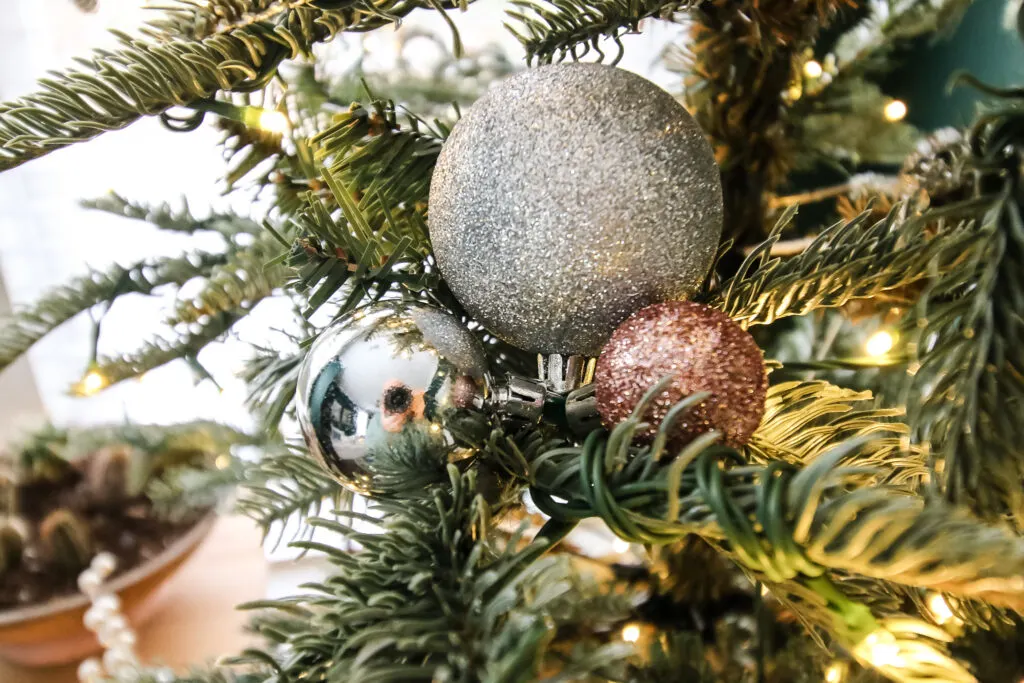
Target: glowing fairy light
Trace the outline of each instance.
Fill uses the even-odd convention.
[[[818,62],[814,60],[808,60],[803,66],[803,72],[806,77],[812,79],[816,79],[822,76],[823,70],[822,65]]]
[[[216,457],[214,462],[215,466],[218,470],[222,470],[226,469],[230,466],[231,462],[231,457],[225,454],[221,454]]]
[[[624,627],[622,631],[622,639],[626,642],[634,643],[638,641],[640,637],[640,627],[634,624],[631,624]]]
[[[286,133],[290,125],[286,116],[281,112],[274,110],[264,110],[259,111],[257,122],[257,127],[262,130],[270,133],[281,134]]]
[[[89,396],[95,394],[107,386],[108,381],[106,377],[96,370],[89,370],[79,383],[80,392],[84,395]]]
[[[959,621],[948,603],[942,595],[938,593],[934,593],[929,595],[926,601],[927,607],[935,622],[941,625],[949,623],[958,623]]]
[[[628,552],[631,546],[628,542],[618,538],[616,538],[612,544],[613,551],[616,553],[621,554]]]
[[[893,634],[887,631],[879,630],[868,635],[856,648],[857,654],[876,668],[904,668],[907,663]]]
[[[847,665],[843,662],[834,662],[826,669],[824,679],[828,683],[842,683],[845,679],[847,671]]]
[[[865,350],[868,355],[874,357],[879,357],[885,355],[892,350],[895,345],[895,336],[890,332],[885,330],[881,330],[871,335],[867,340],[865,344]]]
[[[883,114],[886,120],[892,122],[897,122],[903,120],[906,116],[908,112],[907,106],[903,101],[896,99],[897,100],[892,100],[886,104],[883,110]]]

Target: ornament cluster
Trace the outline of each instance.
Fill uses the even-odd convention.
[[[533,352],[596,356],[612,331],[631,313],[651,303],[687,297],[704,281],[718,247],[723,221],[722,188],[712,149],[692,117],[673,97],[649,81],[627,71],[597,64],[572,63],[540,67],[511,77],[479,99],[462,118],[443,147],[432,178],[428,224],[435,257],[447,284],[468,312],[504,341]]]
[[[672,443],[681,445],[713,428],[730,446],[745,444],[762,419],[767,382],[762,355],[752,337],[726,315],[701,304],[684,301],[704,283],[718,247],[723,219],[721,184],[710,146],[687,111],[667,93],[636,75],[600,64],[565,64],[537,68],[509,78],[480,99],[461,119],[442,149],[432,180],[428,225],[438,267],[459,303],[494,335],[511,344],[546,356],[540,378],[492,378],[479,338],[452,315],[422,303],[381,301],[344,317],[322,333],[306,357],[299,378],[297,412],[309,450],[344,486],[363,494],[380,493],[381,472],[393,472],[408,447],[439,449],[452,461],[468,455],[456,445],[451,426],[462,414],[488,412],[500,419],[540,419],[546,401],[561,393],[569,425],[614,425],[630,414],[649,387],[671,374],[671,381],[644,414],[653,426],[638,438],[649,438],[670,407],[684,397],[706,390],[711,395],[674,425]],[[563,394],[590,379],[597,356],[592,419]]]

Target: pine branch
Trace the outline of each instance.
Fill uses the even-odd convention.
[[[274,235],[264,230],[249,246],[229,252],[225,263],[215,266],[206,277],[201,290],[189,300],[179,300],[174,314],[167,322],[172,326],[181,323],[196,323],[207,317],[229,312],[249,310],[283,286],[287,279],[287,268],[280,263],[282,247]]]
[[[922,448],[906,446],[910,431],[907,425],[894,420],[904,414],[904,409],[879,408],[872,406],[872,395],[870,391],[857,392],[820,381],[778,383],[769,387],[764,418],[748,444],[742,449],[748,460],[765,465],[776,460],[798,465],[807,465],[831,447],[850,439],[872,437],[872,451],[857,463],[878,469],[882,481],[914,490],[929,478],[929,468]]]
[[[883,71],[888,65],[891,52],[907,41],[919,36],[940,33],[948,35],[956,28],[960,19],[973,0],[869,0],[865,17],[841,36],[832,51],[836,59],[837,72],[834,78],[818,82],[817,86],[809,89],[808,94],[813,97],[832,85]]]
[[[256,416],[264,430],[273,433],[277,431],[278,426],[293,404],[297,388],[298,376],[304,356],[301,352],[282,353],[281,349],[256,347],[256,354],[246,365],[242,375],[247,385],[249,392],[246,402],[247,408]]]
[[[186,200],[182,197],[182,207],[176,210],[166,202],[155,206],[134,202],[112,191],[107,195],[82,202],[83,207],[106,212],[115,215],[146,222],[163,230],[188,234],[210,231],[218,233],[230,240],[240,234],[259,234],[262,230],[261,226],[251,219],[229,213],[213,213],[205,218],[197,218],[191,212]]]
[[[212,465],[212,460],[218,455],[226,453],[235,445],[249,445],[257,442],[254,438],[227,425],[201,420],[169,425],[124,423],[60,429],[48,424],[34,432],[10,449],[5,456],[17,462],[17,475],[29,479],[48,479],[52,473],[65,472],[68,465],[109,444],[126,444],[155,457],[152,466],[155,471],[182,466],[194,466],[203,462]]]
[[[170,340],[159,338],[147,342],[134,352],[98,358],[93,369],[103,378],[106,386],[139,376],[146,372],[178,359],[189,359],[194,361],[201,350],[227,333],[235,323],[249,312],[244,309],[237,309],[212,316],[207,320],[190,324],[188,331]],[[75,393],[85,393],[85,388],[77,384],[71,389]]]
[[[639,414],[619,425],[607,439],[599,432],[592,433],[583,446],[558,448],[543,453],[532,467],[534,501],[546,513],[561,521],[598,514],[618,535],[638,543],[665,543],[694,532],[715,543],[725,542],[740,563],[774,581],[821,574],[823,568],[837,569],[876,579],[934,589],[1024,609],[1024,583],[1018,579],[1024,568],[1024,542],[1003,528],[987,526],[951,508],[882,484],[886,474],[860,464],[877,462],[873,442],[862,438],[832,446],[799,472],[777,461],[763,467],[721,467],[729,461],[744,462],[731,451],[699,439],[682,451],[671,465],[656,467],[665,445],[629,451],[630,437],[639,423]],[[663,498],[631,497],[630,491],[665,490]],[[849,466],[837,467],[843,458],[851,458]],[[588,482],[579,479],[579,472],[595,472],[587,475]],[[569,502],[556,503],[552,495]]]
[[[264,539],[268,536],[275,524],[281,524],[297,516],[300,522],[320,513],[328,502],[335,510],[343,511],[351,506],[352,494],[341,487],[307,454],[299,451],[269,452],[257,464],[246,468],[242,488],[236,508],[240,513],[253,519],[263,529]]]
[[[814,98],[805,96],[792,104],[792,132],[798,142],[794,158],[794,168],[798,170],[815,170],[827,166],[841,165],[845,168],[854,168],[864,165],[899,167],[923,135],[915,127],[904,121],[891,121],[885,117],[886,105],[892,101],[877,85],[859,79],[830,87],[828,97]],[[841,136],[834,135],[837,130],[844,131]]]
[[[144,40],[117,33],[122,48],[115,52],[97,51],[92,59],[80,60],[81,69],[60,73],[40,81],[40,91],[0,105],[0,171],[66,146],[92,138],[106,131],[123,128],[143,116],[159,114],[175,105],[184,106],[214,96],[218,91],[249,90],[261,87],[275,75],[278,66],[283,59],[309,55],[312,45],[328,40],[341,31],[365,31],[396,21],[418,7],[445,8],[451,6],[438,0],[387,0],[383,3],[354,0],[337,9],[323,9],[302,0],[295,2],[255,2],[248,7],[264,7],[267,11],[246,17],[237,25],[218,27],[199,39],[171,39],[154,29],[150,32],[157,40]],[[216,13],[187,2],[203,16]]]
[[[770,251],[795,213],[793,208],[783,215],[770,236],[747,257],[735,276],[712,295],[710,304],[721,309],[745,326],[771,323],[780,317],[803,314],[819,308],[840,306],[853,299],[868,298],[953,268],[971,243],[984,238],[984,228],[971,226],[979,202],[973,201],[909,216],[911,209],[906,203],[896,206],[884,220],[869,226],[870,210],[846,223],[838,223],[826,229],[799,255],[785,260],[770,257]],[[938,235],[931,237],[929,232],[936,223]]]
[[[860,465],[874,461],[873,444],[863,437],[833,447],[799,471],[777,461],[762,467],[748,466],[739,454],[710,444],[715,435],[691,443],[670,462],[661,462],[665,441],[656,439],[652,447],[637,448],[629,446],[645,408],[642,404],[630,419],[617,426],[609,436],[595,430],[581,447],[559,447],[544,452],[531,463],[532,500],[556,522],[570,523],[589,516],[600,516],[616,534],[633,542],[662,544],[695,532],[730,554],[737,562],[769,580],[799,587],[808,594],[807,608],[818,612],[815,623],[824,624],[848,647],[857,648],[871,632],[908,651],[908,668],[901,672],[881,667],[892,680],[913,680],[934,664],[951,680],[973,680],[952,660],[942,653],[940,641],[926,646],[934,653],[925,657],[910,655],[915,649],[913,633],[932,633],[919,619],[905,632],[899,622],[877,620],[866,605],[844,594],[830,572],[840,572],[875,580],[935,590],[1024,611],[1024,541],[1003,527],[986,525],[960,511],[882,483],[887,473]],[[652,387],[647,400],[655,397],[660,387]]]
[[[515,539],[502,549],[491,542],[490,510],[478,494],[472,474],[460,476],[450,467],[450,484],[422,502],[380,501],[377,508],[383,520],[348,513],[356,521],[384,526],[384,533],[356,532],[350,524],[322,519],[312,521],[317,526],[343,535],[363,548],[356,554],[311,542],[296,543],[301,548],[323,550],[339,569],[310,595],[282,601],[253,603],[252,608],[273,611],[269,618],[257,617],[255,626],[269,641],[287,645],[287,658],[254,652],[235,661],[276,673],[280,679],[298,677],[331,680],[422,681],[497,681],[513,683],[541,680],[583,680],[619,665],[632,648],[622,643],[607,645],[579,636],[574,639],[578,653],[566,664],[556,652],[545,662],[559,626],[581,617],[595,623],[601,615],[584,615],[579,602],[593,610],[595,603],[585,597],[599,589],[575,576],[567,562],[541,556],[547,548],[545,541],[522,545]],[[553,666],[563,675],[544,679],[539,672]],[[627,601],[616,601],[619,610],[628,609]]]
[[[344,185],[329,172],[325,172],[325,178],[335,200],[341,208],[342,216],[335,220],[324,202],[312,198],[309,207],[295,222],[301,235],[291,254],[290,264],[296,271],[294,286],[301,291],[309,290],[308,305],[303,315],[308,317],[342,289],[345,293],[338,315],[350,311],[363,301],[377,299],[396,287],[416,296],[439,288],[439,277],[427,269],[425,264],[430,253],[425,220],[415,213],[404,220],[393,218],[385,203],[379,203],[383,221],[377,225],[371,224],[368,216],[352,197],[352,189]]]
[[[642,20],[653,17],[670,18],[677,13],[691,9],[704,0],[644,0],[640,3],[626,0],[511,0],[512,9],[505,11],[518,26],[506,23],[506,27],[524,47],[528,62],[550,63],[568,58],[581,59],[594,50],[602,61],[605,56],[599,44],[606,39],[614,41],[619,53],[612,63],[617,63],[623,54],[622,36],[628,33],[637,33]]]
[[[214,509],[242,480],[247,466],[240,460],[230,459],[226,466],[202,467],[185,466],[173,468],[149,482],[145,492],[146,497],[153,503],[155,512],[167,519],[176,520],[194,511]]]
[[[1024,478],[1024,424],[1017,418],[1024,401],[1024,354],[1019,341],[1024,335],[1024,294],[1020,274],[1024,264],[1024,221],[1021,210],[1021,193],[1016,166],[1022,148],[1019,132],[1024,113],[1012,106],[984,117],[971,135],[968,158],[953,162],[965,166],[958,179],[962,190],[973,194],[988,189],[997,191],[993,200],[978,205],[975,212],[984,237],[974,244],[958,269],[939,276],[921,298],[900,332],[912,356],[898,398],[910,407],[908,417],[915,440],[929,447],[942,466],[939,473],[948,497],[990,520],[1008,519],[1019,529],[1024,528],[1024,499],[1018,483]]]
[[[690,40],[691,64],[686,86],[687,100],[704,132],[711,138],[722,173],[726,212],[725,224],[741,245],[759,240],[765,231],[766,198],[779,187],[795,164],[792,123],[786,96],[805,50],[812,47],[821,30],[827,27],[840,8],[849,3],[845,0],[707,0],[695,10]]]
[[[448,129],[439,123],[432,127],[409,113],[400,120],[394,102],[377,100],[371,98],[368,108],[354,103],[347,113],[336,118],[332,125],[312,139],[317,161],[325,165],[335,182],[351,191],[367,223],[375,228],[385,225],[386,220],[399,223],[425,218],[428,193],[432,172]],[[427,248],[428,239],[425,231],[416,230],[414,248],[420,250]]]
[[[7,367],[47,334],[79,314],[100,304],[110,303],[122,295],[132,293],[150,294],[158,287],[175,284],[180,285],[195,277],[202,277],[226,259],[223,255],[198,252],[180,257],[151,259],[138,262],[129,267],[115,266],[105,272],[95,271],[88,275],[77,278],[51,291],[30,307],[17,312],[6,319],[0,329],[0,369]]]

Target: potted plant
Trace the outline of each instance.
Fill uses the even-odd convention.
[[[70,662],[98,649],[98,643],[81,622],[89,603],[78,584],[78,576],[96,554],[104,551],[116,557],[118,570],[110,579],[107,588],[120,596],[125,613],[138,625],[153,612],[157,588],[183,563],[209,531],[223,486],[236,478],[232,447],[248,442],[244,434],[215,423],[197,422],[167,427],[130,424],[82,429],[44,428],[18,446],[0,453],[0,657],[25,665],[47,665]]]

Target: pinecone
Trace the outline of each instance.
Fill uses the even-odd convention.
[[[953,128],[943,128],[918,142],[914,150],[905,161],[900,175],[910,191],[923,190],[928,194],[932,205],[944,204],[964,197],[973,187],[974,180],[967,169],[971,155],[968,143],[961,131]]]

